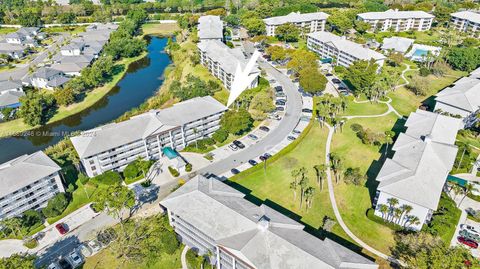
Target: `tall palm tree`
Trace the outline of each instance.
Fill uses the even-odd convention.
[[[399,224],[399,223],[401,219],[402,213],[402,209],[398,208],[395,208],[393,212],[394,218],[395,219],[392,219],[393,222],[397,224]],[[395,220],[396,218],[396,222]]]
[[[323,182],[326,177],[326,168],[327,168],[325,164],[321,164],[323,165],[315,165],[314,168],[316,172],[317,179],[317,183],[319,186],[321,191],[322,189],[323,191]]]
[[[389,211],[389,207],[387,205],[383,204],[382,203],[379,207],[379,212],[383,213],[382,214],[382,217],[385,221],[385,216]]]
[[[419,218],[416,216],[412,215],[408,215],[407,217],[407,221],[404,223],[404,227],[407,228],[413,225],[417,225],[420,224]],[[408,227],[407,225],[408,222]]]
[[[457,184],[453,184],[452,189],[452,190],[454,194],[454,195],[453,199],[456,200],[457,196],[463,193],[463,189],[458,185]]]
[[[304,197],[305,195],[305,201],[306,211],[308,211],[308,208],[311,208],[315,189],[311,186],[307,188],[306,187]]]
[[[302,203],[304,198],[306,187],[307,189],[308,181],[308,177],[304,176],[303,175],[299,182],[301,198],[300,196],[300,208],[302,207]]]
[[[296,181],[295,180],[290,183],[290,187],[289,187],[293,192],[294,197],[293,199],[295,202],[296,198],[296,193],[298,185]]]
[[[392,131],[386,131],[385,134],[385,141],[386,145],[385,152],[385,156],[388,152],[388,149],[389,145],[393,143],[393,138],[395,135],[396,134]]]
[[[478,191],[473,184],[469,183],[468,182],[465,186],[464,194],[458,206],[460,206],[465,198],[470,194],[475,191]]]
[[[402,225],[401,224],[402,220],[406,217],[405,216],[409,214],[413,208],[412,206],[405,204],[403,204],[400,208],[402,211],[402,213],[398,224]]]
[[[392,218],[388,221],[393,221],[393,213],[396,206],[397,204],[398,206],[399,202],[397,198],[392,198],[394,197],[386,199],[388,204],[389,204],[389,213],[391,217],[392,215]]]

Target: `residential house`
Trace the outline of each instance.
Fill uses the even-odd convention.
[[[479,12],[469,11],[460,11],[451,14],[451,19],[449,25],[449,26],[454,28],[456,30],[460,31],[465,32],[474,36],[479,36],[480,30],[480,14]]]
[[[386,159],[376,178],[379,183],[374,201],[375,215],[414,230],[420,230],[424,224],[431,220],[433,212],[437,210],[442,191],[449,173],[453,167],[458,149],[454,144],[458,130],[461,124],[460,119],[420,110],[411,113],[405,124],[406,132],[399,135],[392,147],[394,153],[393,158]],[[392,199],[396,199],[398,203],[394,203]],[[409,206],[411,210],[406,210]]]
[[[18,59],[16,60],[23,58],[25,55],[26,47],[20,44],[2,43],[0,43],[0,54],[4,54],[9,56],[9,57],[13,59]]]
[[[390,52],[394,52],[398,53],[405,54],[415,41],[412,39],[401,37],[392,37],[390,38],[384,38],[383,42],[382,47],[381,47],[383,51],[388,53]]]
[[[466,128],[471,126],[479,119],[475,116],[480,112],[480,68],[475,69],[468,77],[464,77],[455,82],[453,85],[447,87],[438,93],[436,95],[435,111],[442,113],[447,113],[454,116],[460,116],[463,120],[463,124]]]
[[[178,103],[168,108],[160,110],[155,110],[133,117],[126,121],[104,125],[84,132],[80,135],[70,138],[80,158],[83,168],[88,176],[92,177],[110,170],[122,171],[126,165],[140,157],[150,159],[157,160],[162,157],[162,149],[167,147],[180,150],[199,139],[209,136],[220,128],[220,118],[227,109],[224,105],[209,96],[204,97],[198,97]]]
[[[222,41],[223,39],[223,26],[224,28],[223,22],[220,18],[219,16],[208,15],[206,16],[201,16],[198,21],[198,37],[200,41],[205,40],[213,40]]]
[[[208,255],[210,262],[218,268],[246,269],[251,268],[296,268],[300,269],[323,268],[378,268],[378,265],[363,256],[328,238],[320,239],[304,231],[305,226],[264,204],[258,206],[245,199],[245,194],[214,178],[209,178],[199,175],[186,183],[161,201],[160,205],[167,211],[170,224],[178,235],[181,241],[201,255]]]
[[[26,80],[27,84],[31,85],[36,88],[42,88],[52,90],[55,88],[61,87],[71,79],[66,76],[63,72],[49,67],[41,67],[36,71]]]
[[[36,38],[39,33],[39,28],[35,27],[23,27],[21,28],[15,32],[7,34],[5,37],[6,42],[10,44],[14,44],[21,45],[29,47],[34,47],[38,46],[38,44],[36,40]]]
[[[290,23],[294,25],[301,30],[302,33],[310,33],[325,30],[326,21],[329,15],[323,12],[318,12],[301,14],[300,12],[292,12],[289,14],[284,16],[280,16],[267,18],[263,20],[265,24],[267,36],[275,36],[275,31],[278,26]]]
[[[384,55],[354,42],[347,40],[345,36],[341,37],[329,32],[320,32],[315,32],[307,35],[307,48],[318,54],[323,59],[332,59],[334,64],[346,67],[348,67],[354,62],[360,60],[365,60],[369,61],[373,59],[380,69],[383,65],[386,58]]]
[[[0,165],[0,219],[8,218],[20,215],[27,210],[31,209],[36,210],[46,206],[49,200],[58,193],[65,191],[62,182],[60,173],[61,168],[44,153],[39,151],[29,155],[24,155],[9,161]]]
[[[62,56],[80,56],[84,48],[85,44],[84,42],[70,42],[70,43],[60,48],[60,52]]]
[[[238,67],[243,69],[247,66],[248,60],[243,53],[241,49],[237,48],[230,48],[220,41],[216,40],[204,40],[197,44],[200,55],[200,60],[201,64],[208,68],[211,74],[222,81],[223,85],[229,90],[231,90],[232,84]],[[250,75],[255,75],[257,78],[252,81],[248,88],[255,88],[258,84],[258,76],[260,75],[260,71],[256,65],[250,71]]]
[[[20,104],[19,98],[25,95],[23,91],[22,85],[21,81],[5,80],[7,81],[0,81],[0,109],[8,107],[9,108],[17,108],[21,105]]]
[[[402,11],[392,9],[382,12],[373,12],[361,13],[357,15],[357,19],[369,23],[371,26],[371,31],[387,31],[392,30],[396,32],[400,32],[412,30],[417,31],[425,31],[430,29],[434,18],[434,16],[430,14],[423,11]]]

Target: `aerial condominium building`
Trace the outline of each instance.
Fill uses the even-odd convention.
[[[463,120],[464,127],[470,127],[478,121],[477,114],[480,113],[480,68],[478,68],[471,72],[469,76],[459,79],[452,85],[447,87],[438,93],[436,95],[435,111],[440,113],[445,112],[454,116],[460,116]]]
[[[200,55],[200,60],[201,64],[208,68],[211,74],[220,80],[227,90],[231,90],[234,78],[238,67],[242,68],[242,70],[247,66],[248,60],[245,56],[240,48],[230,48],[219,40],[208,40],[206,41],[202,41],[197,45]],[[258,76],[261,75],[257,65],[254,65],[248,74],[256,76],[248,88],[255,88],[258,84]]]
[[[385,161],[376,179],[379,183],[374,201],[375,215],[394,222],[413,230],[420,230],[424,224],[429,222],[438,205],[447,177],[453,166],[458,149],[455,143],[457,132],[461,124],[460,119],[420,110],[411,113],[405,124],[407,128],[406,132],[400,134],[393,145],[392,150],[395,152],[393,156]],[[396,209],[405,210],[399,217]],[[398,204],[391,203],[391,198],[397,199]],[[411,209],[406,211],[407,206]]]
[[[354,42],[347,40],[344,35],[341,37],[329,32],[315,32],[307,35],[307,48],[318,54],[323,59],[331,59],[334,64],[346,67],[348,67],[354,62],[360,60],[368,60],[374,59],[380,69],[383,65],[386,57],[382,54]]]
[[[61,168],[44,153],[40,151],[29,155],[24,155],[4,163],[0,165],[0,220],[22,215],[23,212],[30,209],[36,210],[46,206],[48,200],[58,193],[64,191],[60,173]]]
[[[477,36],[479,36],[480,30],[480,13],[471,11],[459,11],[461,12],[452,13],[451,15],[450,26],[459,31],[465,32],[472,35]]]
[[[201,16],[198,21],[198,37],[200,41],[205,40],[215,40],[222,41],[223,39],[223,23],[220,18],[219,16],[208,15],[206,16]]]
[[[329,15],[323,12],[308,13],[302,14],[299,12],[293,12],[287,15],[268,18],[263,20],[265,24],[266,28],[266,32],[268,36],[275,36],[275,31],[278,26],[283,25],[287,23],[291,23],[300,29],[304,33],[308,33],[320,31],[324,31],[325,29],[326,21]]]
[[[400,11],[397,9],[393,10],[392,9],[382,12],[373,12],[361,13],[357,15],[357,19],[369,23],[371,26],[371,31],[388,31],[391,29],[396,32],[399,32],[412,30],[419,31],[425,31],[430,29],[434,18],[434,16],[430,14],[423,11]]]
[[[210,135],[219,128],[220,117],[228,109],[209,95],[205,97],[198,97],[178,103],[169,108],[151,111],[131,118],[123,122],[107,124],[84,132],[80,135],[70,138],[80,158],[83,167],[89,178],[110,170],[122,171],[126,165],[138,158],[144,158],[157,160],[161,158],[163,148],[182,149],[197,140]]]
[[[239,191],[216,179],[197,176],[185,184],[159,203],[167,211],[170,224],[179,236],[182,242],[202,255],[209,255],[211,263],[215,265],[217,269],[288,268],[310,269],[317,268],[327,269],[332,268],[379,268],[374,262],[327,238],[322,240],[304,231],[304,226],[268,206],[263,204],[258,206],[244,199],[245,195]]]

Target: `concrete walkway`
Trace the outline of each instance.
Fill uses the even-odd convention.
[[[353,233],[347,226],[343,220],[338,208],[335,198],[334,188],[333,185],[330,167],[330,151],[331,143],[333,136],[334,132],[334,128],[325,122],[325,125],[328,127],[329,131],[326,144],[325,161],[327,168],[326,172],[327,176],[327,180],[329,193],[330,202],[335,215],[337,221],[347,235],[355,241],[359,245],[363,248],[376,255],[386,260],[397,264],[404,265],[402,262],[393,257],[387,255],[375,249],[364,242]]]
[[[186,260],[186,255],[189,249],[189,248],[186,244],[181,254],[181,259],[182,269],[188,269],[187,263]]]

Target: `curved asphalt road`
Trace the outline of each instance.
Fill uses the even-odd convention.
[[[285,75],[260,58],[259,63],[260,67],[267,72],[268,75],[277,81],[282,86],[287,97],[287,101],[286,112],[279,125],[273,129],[262,139],[258,142],[243,150],[233,154],[226,158],[212,164],[207,167],[198,170],[196,174],[211,173],[216,175],[220,175],[238,166],[267,152],[278,144],[288,136],[294,129],[298,123],[302,114],[302,99],[297,86],[292,83],[289,77]]]

